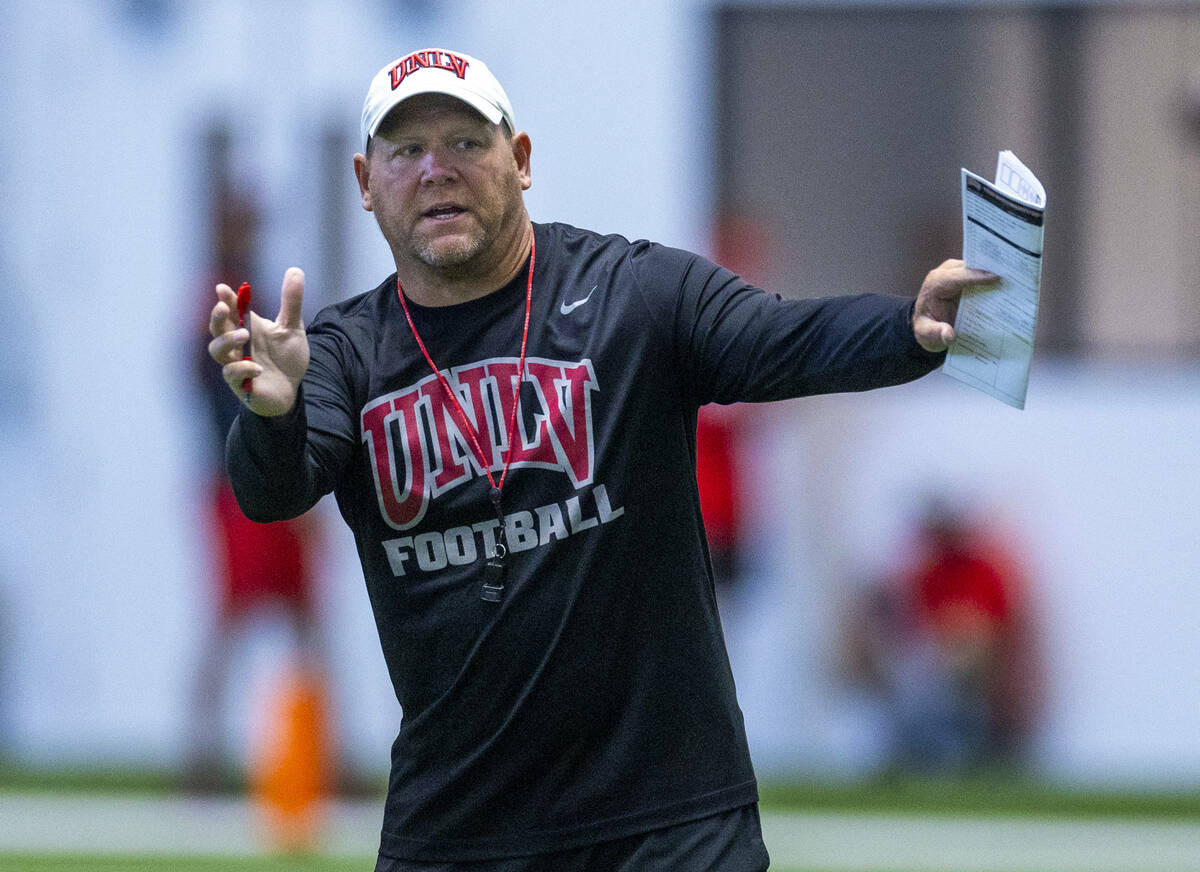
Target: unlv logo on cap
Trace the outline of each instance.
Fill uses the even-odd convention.
[[[367,447],[381,514],[388,525],[397,530],[409,529],[424,517],[430,499],[484,474],[468,436],[463,433],[449,397],[432,374],[419,383],[372,400],[361,411],[362,439]],[[536,391],[538,409],[532,409],[533,432],[518,424],[511,463],[512,468],[529,467],[566,473],[575,489],[592,483],[594,472],[594,448],[591,394],[599,389],[590,359],[577,363],[528,358],[526,380]],[[450,385],[456,392],[491,471],[502,471],[509,447],[500,422],[510,420],[513,391],[518,375],[517,359],[495,358],[444,372]]]
[[[453,53],[439,50],[422,50],[404,57],[391,68],[390,73],[391,88],[395,91],[408,75],[426,68],[442,69],[454,73],[459,79],[464,79],[469,63],[466,59]]]

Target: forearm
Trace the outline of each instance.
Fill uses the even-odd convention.
[[[781,300],[773,295],[740,290],[733,299],[742,298],[741,306],[731,307],[727,322],[713,324],[702,351],[708,377],[701,387],[708,397],[724,403],[735,400],[766,401],[823,393],[861,391],[903,383],[918,378],[940,365],[944,355],[927,352],[916,343],[911,327],[912,301],[895,297],[864,295],[811,300]]]
[[[759,384],[774,385],[769,392],[778,395],[798,395],[867,390],[905,383],[927,374],[942,363],[945,354],[927,352],[915,340],[911,326],[913,302],[904,298],[875,295],[862,295],[791,303],[797,306],[811,305],[812,311],[805,317],[793,320],[789,327],[770,332],[755,349],[761,355]],[[791,367],[780,364],[789,357],[798,358]],[[782,373],[778,380],[771,378],[773,370]]]
[[[786,299],[751,286],[729,270],[688,252],[649,245],[634,260],[634,276],[644,296],[651,324],[669,325],[675,365],[687,390],[700,404],[771,401],[814,394],[865,390],[898,384],[918,378],[940,365],[945,355],[924,350],[914,338],[912,299],[875,295],[842,296],[817,299]]]
[[[231,428],[226,441],[226,464],[231,483],[239,506],[248,519],[263,523],[297,517],[312,507],[322,494],[315,468],[307,456],[307,420],[302,392],[291,412],[283,416],[266,418],[243,409]]]

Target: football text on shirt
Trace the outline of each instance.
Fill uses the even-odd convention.
[[[474,439],[465,432],[453,401],[433,374],[416,384],[377,398],[364,406],[360,420],[381,514],[388,525],[397,530],[408,530],[422,520],[432,499],[485,473],[475,443],[493,475],[503,470],[508,453],[508,423],[511,419],[519,366],[517,358],[495,358],[444,371],[443,376],[456,395]],[[510,466],[565,472],[575,489],[592,485],[595,459],[591,395],[599,389],[591,360],[575,363],[528,357],[525,378],[536,395],[536,406],[518,417]]]
[[[565,501],[537,507],[531,511],[514,511],[506,514],[504,539],[512,553],[526,551],[608,523],[624,515],[624,508],[612,506],[605,485],[600,484],[582,494],[569,497]],[[460,526],[444,531],[433,531],[386,540],[382,542],[391,570],[396,577],[405,577],[411,559],[422,572],[436,572],[450,565],[459,566],[472,563],[493,552],[496,544],[496,533],[500,525],[497,519],[489,518],[469,526]]]

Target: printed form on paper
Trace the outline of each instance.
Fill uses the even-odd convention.
[[[999,154],[994,184],[962,168],[963,259],[968,267],[990,271],[1002,277],[998,285],[984,289],[969,290],[962,295],[954,326],[956,335],[941,369],[947,374],[1018,409],[1024,408],[1032,355],[1040,289],[1046,192],[1037,177],[1009,150]]]

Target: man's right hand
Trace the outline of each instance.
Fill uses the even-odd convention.
[[[287,269],[282,284],[280,310],[275,322],[249,312],[250,330],[238,326],[237,295],[229,285],[216,285],[217,302],[211,311],[209,329],[213,337],[208,347],[210,355],[222,368],[224,380],[239,398],[243,398],[242,384],[244,379],[251,378],[252,391],[246,402],[252,411],[266,417],[282,415],[290,411],[295,403],[298,386],[309,364],[309,348],[301,315],[305,274],[298,268]],[[245,360],[245,345],[250,340],[252,360]]]

